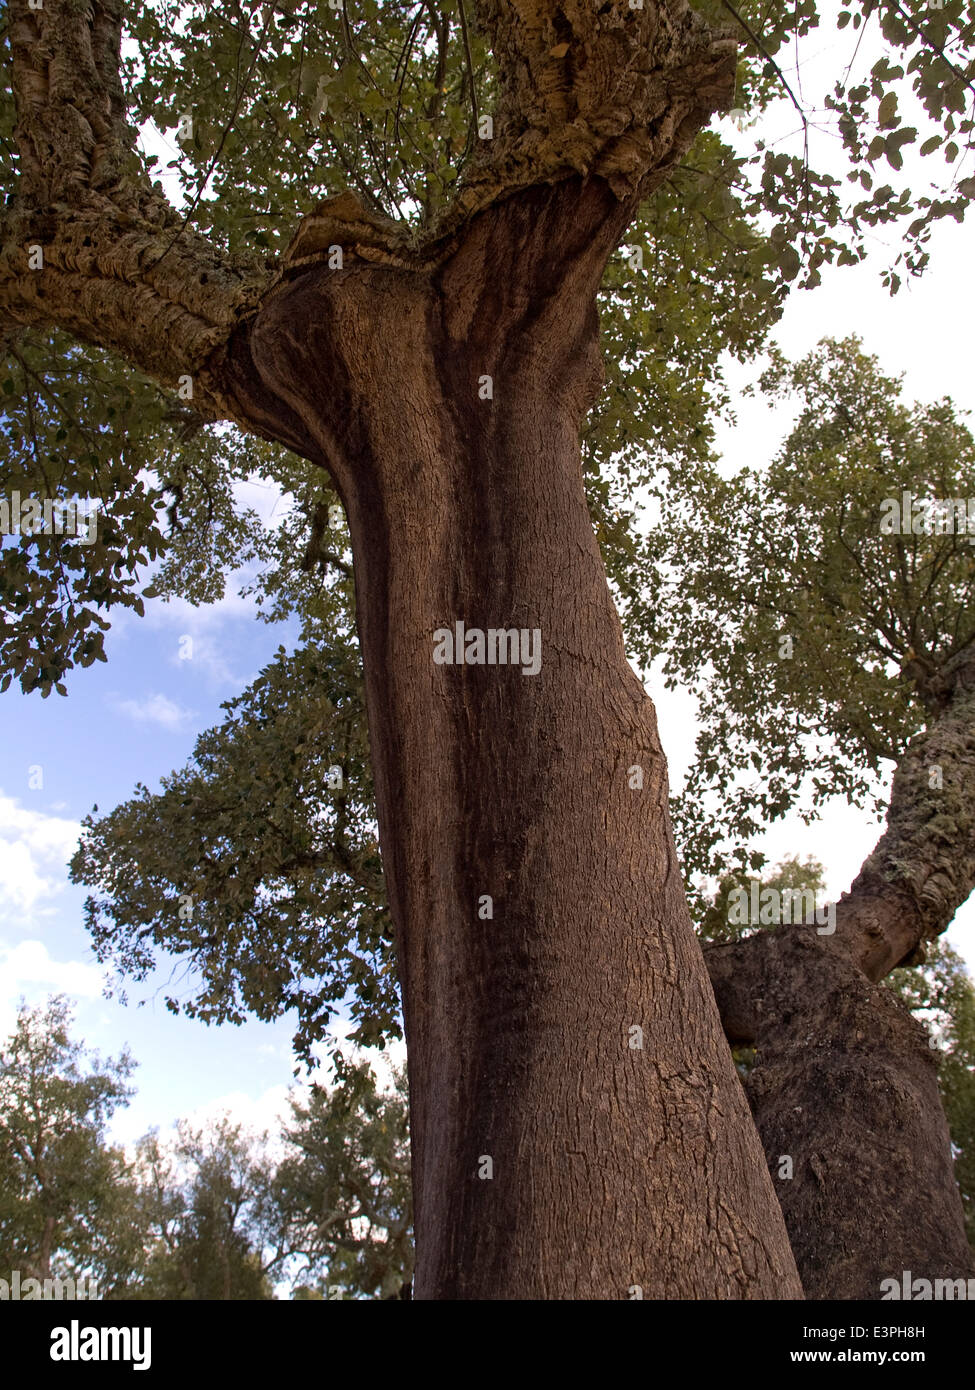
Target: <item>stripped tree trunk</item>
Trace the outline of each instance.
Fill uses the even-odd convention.
[[[669,826],[665,769],[651,702],[626,662],[620,628],[585,502],[577,428],[599,382],[595,288],[630,211],[597,181],[527,192],[476,218],[459,249],[432,277],[389,268],[343,273],[316,268],[270,298],[250,339],[254,367],[268,390],[283,399],[328,460],[349,512],[383,857],[398,943],[409,1056],[417,1234],[417,1298],[625,1298],[637,1286],[646,1297],[769,1298],[801,1295],[779,1210],[730,1056],[689,918]],[[468,630],[514,629],[539,642],[540,667],[434,662],[435,635],[460,624]]]

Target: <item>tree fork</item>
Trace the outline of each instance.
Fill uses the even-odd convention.
[[[345,501],[352,539],[380,833],[398,948],[410,1066],[417,1242],[417,1298],[627,1298],[636,1285],[646,1298],[801,1298],[799,1281],[757,1135],[726,1045],[689,915],[668,821],[666,772],[651,702],[626,661],[621,632],[585,501],[577,427],[600,381],[595,289],[632,210],[598,178],[524,192],[475,217],[455,254],[428,272],[394,266],[308,267],[265,299],[248,346],[262,384],[315,439]],[[510,629],[541,634],[541,668],[434,663],[434,634],[462,622],[468,630]]]

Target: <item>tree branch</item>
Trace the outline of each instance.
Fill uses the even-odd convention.
[[[588,0],[476,0],[477,23],[487,35],[500,70],[500,92],[493,140],[482,141],[466,169],[456,201],[445,217],[447,226],[493,199],[500,185],[513,192],[519,186],[584,174],[597,174],[608,180],[618,197],[646,196],[686,152],[701,125],[733,99],[738,40],[730,29],[714,31],[682,0],[647,1],[645,9],[632,9],[624,3],[595,6]]]
[[[257,305],[274,269],[268,260],[231,256],[181,224],[183,220],[149,179],[135,150],[135,134],[127,122],[119,67],[121,0],[47,0],[42,9],[32,11],[25,0],[11,0],[12,82],[17,112],[18,182],[0,217],[0,306],[16,324],[61,328],[82,340],[115,351],[154,378],[172,386],[185,373],[194,378],[194,404],[215,419],[227,413],[211,383],[205,381],[205,365],[215,349],[226,342],[236,324]]]
[[[921,1277],[967,1276],[975,1268],[967,1245],[932,1050],[920,1026],[879,981],[945,928],[975,886],[975,657],[966,648],[944,663],[926,695],[932,723],[912,741],[895,774],[885,832],[836,910],[836,933],[822,936],[811,926],[787,926],[724,945],[705,945],[704,955],[728,1040],[756,1046],[756,1063],[746,1086],[774,1178],[783,1154],[796,1160],[795,1172],[776,1184],[806,1295],[811,1298],[879,1297],[880,1280],[908,1268]],[[897,1195],[890,1173],[911,1173],[910,1201]]]
[[[975,655],[967,648],[929,680],[923,693],[933,715],[927,729],[913,739],[894,775],[885,831],[848,892],[837,905],[836,946],[854,961],[871,980],[879,980],[946,929],[975,886]]]

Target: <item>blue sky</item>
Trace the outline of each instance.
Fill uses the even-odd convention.
[[[0,780],[0,1029],[7,1033],[20,992],[33,1001],[59,989],[78,999],[78,1030],[92,1046],[114,1053],[127,1041],[140,1066],[135,1079],[140,1093],[116,1127],[126,1139],[238,1091],[258,1099],[266,1090],[286,1085],[292,1072],[289,1023],[217,1028],[172,1016],[163,1004],[170,973],[162,970],[150,984],[131,987],[129,1007],[101,997],[101,970],[95,965],[82,914],[84,890],[68,884],[65,864],[77,839],[78,821],[96,805],[105,813],[130,795],[137,780],[154,789],[160,777],[186,762],[198,732],[221,721],[220,704],[246,686],[289,634],[286,626],[256,623],[251,606],[230,586],[224,602],[198,611],[183,603],[148,602],[144,620],[126,613],[115,620],[105,643],[109,662],[71,673],[68,698],[23,696],[13,686],[0,700],[4,752]],[[180,659],[180,637],[193,636],[193,659]],[[30,788],[29,767],[42,767],[43,787]]]

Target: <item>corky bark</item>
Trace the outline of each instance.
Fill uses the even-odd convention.
[[[639,202],[682,156],[700,125],[733,88],[735,50],[677,0],[635,11],[624,5],[485,3],[479,11],[502,68],[498,132],[437,224],[416,235],[364,212],[350,195],[327,201],[301,226],[280,266],[231,260],[185,231],[128,159],[118,76],[118,0],[49,0],[37,15],[13,0],[14,54],[23,178],[1,228],[0,302],[17,322],[60,326],[170,382],[187,370],[201,381],[207,407],[328,467],[347,505],[353,545],[381,839],[400,958],[411,1075],[418,1297],[624,1297],[635,1284],[649,1297],[797,1298],[802,1292],[756,1132],[729,1056],[685,902],[668,820],[665,770],[651,704],[630,669],[584,499],[577,429],[599,378],[594,296],[604,266]],[[515,667],[436,666],[433,633],[460,620],[470,627],[539,630],[543,667],[532,677]],[[44,271],[29,271],[24,244],[44,245]],[[327,269],[322,250],[341,244],[345,268]],[[628,768],[644,768],[644,789],[630,790]],[[477,915],[486,894],[494,901],[493,919]]]
[[[247,313],[253,311],[273,277],[271,263],[256,258],[232,257],[183,226],[183,219],[151,183],[134,152],[134,133],[127,124],[119,68],[122,15],[121,0],[98,0],[98,4],[50,3],[32,11],[25,0],[11,0],[9,11],[20,176],[0,214],[0,310],[14,323],[60,328],[83,341],[111,350],[165,384],[174,385],[183,373],[195,377],[194,405],[217,419],[228,413],[207,394],[205,363]],[[32,248],[41,248],[43,266],[31,268]]]
[[[901,963],[923,959],[923,943],[942,932],[975,886],[975,661],[968,652],[940,671],[927,729],[913,740],[895,774],[885,832],[836,910],[836,933],[822,937],[811,927],[784,928],[730,945],[707,947],[705,955],[728,1038],[758,1049],[747,1089],[773,1175],[806,1293],[809,1298],[880,1298],[882,1280],[906,1271],[931,1280],[975,1274],[937,1081],[937,1053],[923,1029],[878,981]],[[793,1157],[794,1176],[777,1178],[781,1155]]]
[[[894,775],[885,832],[850,889],[838,905],[836,948],[849,956],[871,980],[879,980],[923,948],[923,943],[942,933],[975,887],[975,653],[965,650],[926,683],[929,726],[912,741]]]

